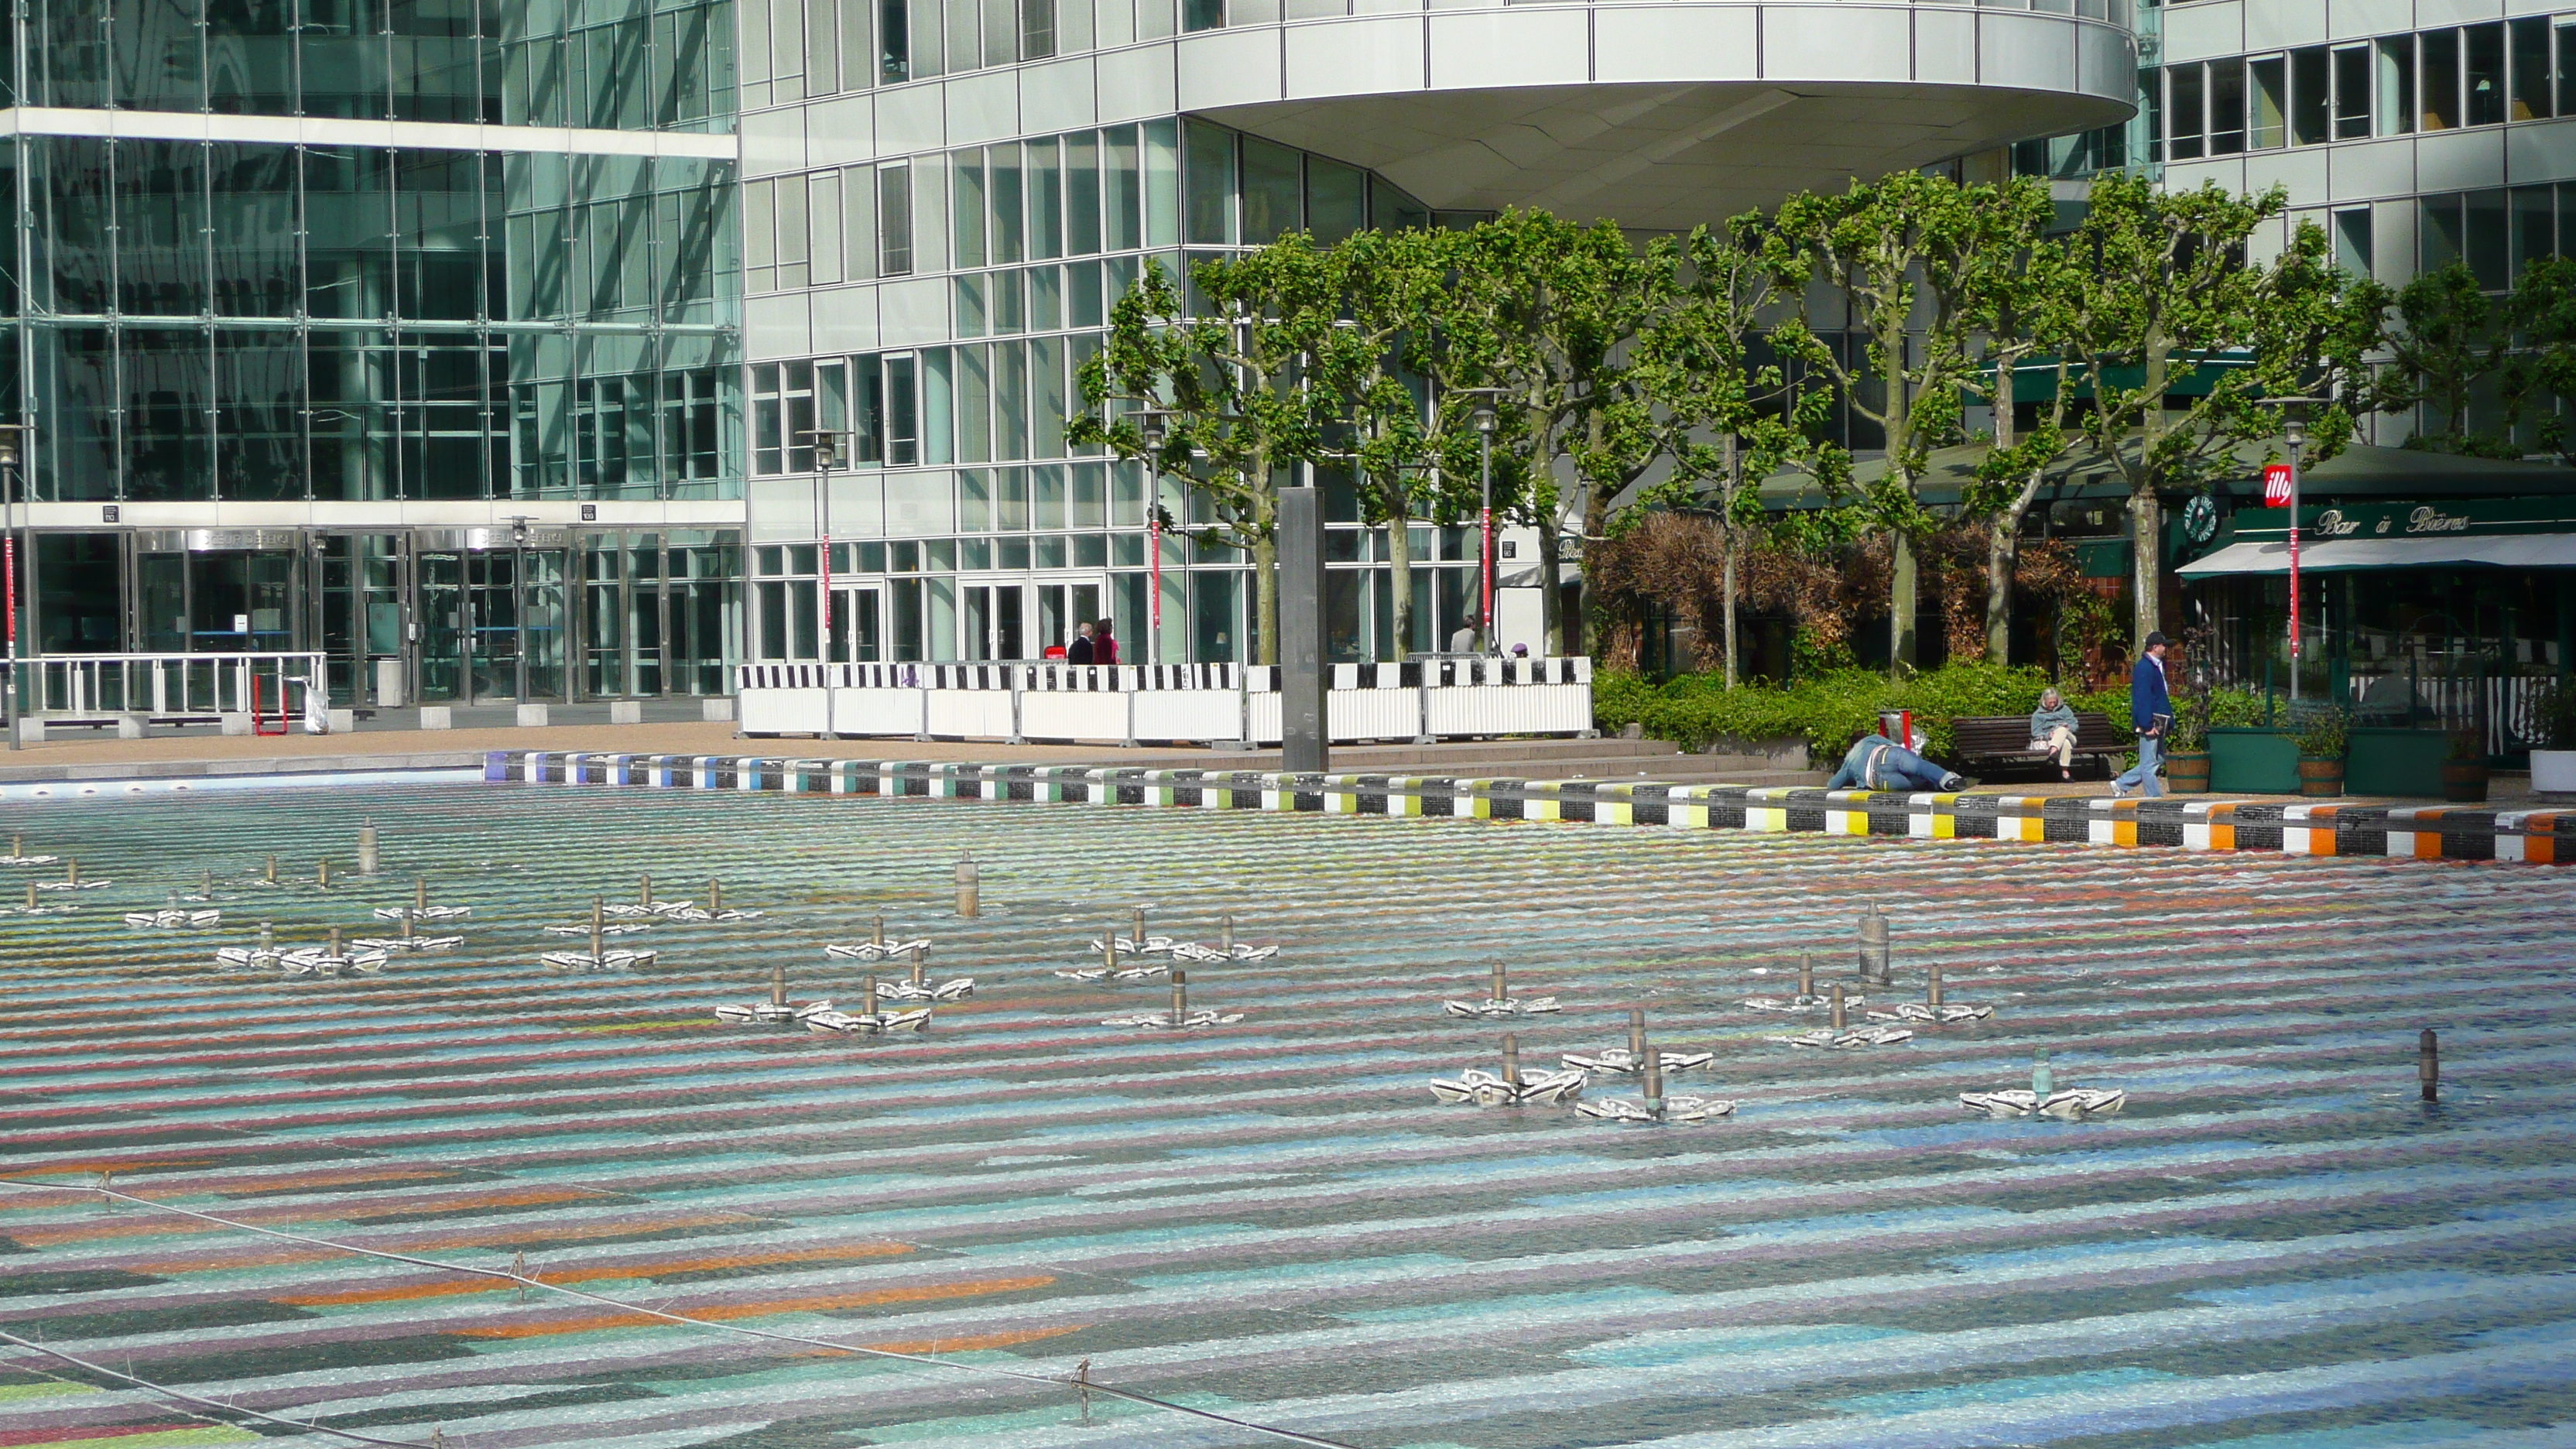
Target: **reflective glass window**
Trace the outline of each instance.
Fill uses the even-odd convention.
[[[2550,24],[2544,17],[2512,21],[2511,30],[2512,91],[2509,117],[2517,121],[2549,118],[2554,114],[2552,100],[2552,56]]]

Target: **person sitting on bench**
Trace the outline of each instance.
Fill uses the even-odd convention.
[[[1957,791],[1965,786],[1963,778],[1925,759],[1916,752],[1928,741],[1919,729],[1911,737],[1912,750],[1878,734],[1864,734],[1855,742],[1827,786],[1831,791],[1858,788],[1876,790]]]
[[[2054,755],[2063,779],[2072,780],[2071,763],[2079,733],[2079,724],[2075,712],[2064,703],[2059,690],[2052,686],[2044,690],[2037,708],[2030,718],[2031,750]]]

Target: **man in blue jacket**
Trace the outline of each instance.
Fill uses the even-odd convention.
[[[2138,764],[2112,782],[2113,797],[2123,797],[2132,789],[2139,789],[2144,798],[2158,798],[2164,793],[2157,771],[2162,741],[2173,720],[2173,709],[2163,662],[2169,643],[2160,632],[2151,632],[2147,637],[2144,651],[2134,667],[2131,690],[2133,724],[2138,736]]]

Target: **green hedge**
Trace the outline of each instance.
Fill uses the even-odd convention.
[[[1602,731],[1616,733],[1632,723],[1642,724],[1645,734],[1695,751],[1722,737],[1761,739],[1803,735],[1819,768],[1839,759],[1858,734],[1875,731],[1880,710],[1912,709],[1934,755],[1945,755],[1953,743],[1951,720],[1964,716],[2028,715],[2050,682],[2044,671],[2031,667],[2012,668],[1982,663],[1954,663],[1898,683],[1872,671],[1850,670],[1801,679],[1788,686],[1744,685],[1728,691],[1718,675],[1684,675],[1657,686],[1632,673],[1601,670],[1594,684],[1596,721]],[[2072,709],[2105,713],[2126,738],[2130,711],[2125,686],[2089,695],[2068,694]]]

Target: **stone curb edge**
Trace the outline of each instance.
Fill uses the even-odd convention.
[[[495,750],[485,755],[485,781],[986,800],[1013,800],[1341,814],[1568,821],[1763,832],[2170,847],[2198,851],[2262,851],[2311,856],[2576,863],[2576,812],[2263,803],[2167,797],[2158,800],[1885,792],[1597,780],[1483,779],[1366,774],[1285,775],[1266,772]]]

